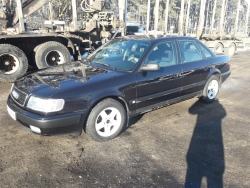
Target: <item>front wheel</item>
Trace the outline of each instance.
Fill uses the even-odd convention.
[[[203,91],[203,96],[201,98],[204,102],[209,103],[210,103],[214,101],[216,97],[219,92],[219,77],[215,75],[212,75],[208,80]]]
[[[112,139],[119,135],[123,129],[124,126],[126,121],[126,113],[122,104],[115,100],[110,98],[109,98],[102,101],[95,106],[90,113],[86,125],[86,132],[90,137],[96,141],[101,142],[107,141]]]

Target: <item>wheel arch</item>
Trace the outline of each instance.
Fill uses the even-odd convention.
[[[86,123],[90,114],[92,110],[97,104],[106,99],[110,98],[115,100],[122,104],[122,105],[124,108],[126,115],[126,126],[128,125],[129,119],[129,110],[128,105],[125,99],[119,95],[114,95],[114,94],[112,95],[107,95],[103,97],[101,97],[99,98],[89,105],[88,110],[83,126],[84,131],[86,131]]]
[[[206,79],[206,83],[208,79],[213,75],[215,75],[219,77],[220,84],[221,82],[221,73],[219,69],[215,68],[211,70],[208,75]]]

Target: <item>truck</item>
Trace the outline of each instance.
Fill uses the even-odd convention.
[[[212,15],[211,24],[208,32],[206,33],[205,34],[204,21],[205,16],[206,0],[200,0],[200,4],[199,23],[195,34],[187,33],[187,27],[185,28],[185,32],[183,29],[183,24],[180,25],[181,27],[180,31],[184,31],[185,35],[195,37],[200,40],[205,44],[214,52],[217,54],[226,54],[232,57],[235,53],[238,47],[239,48],[244,47],[245,40],[244,42],[245,37],[247,37],[247,33],[241,34],[237,33],[238,27],[239,13],[240,5],[240,1],[238,1],[238,8],[235,22],[234,31],[234,32],[229,34],[225,34],[224,29],[225,25],[224,22],[226,1],[224,0],[221,1],[221,8],[219,29],[216,33],[214,30],[214,26],[216,9],[218,6],[217,0],[213,1],[213,11]],[[188,7],[187,14],[189,14],[190,4],[190,0],[188,0]],[[246,17],[246,19],[248,23],[249,9],[249,4],[248,7],[248,11]],[[188,22],[188,17],[187,15],[186,26],[187,26],[189,21]],[[180,10],[184,12],[184,9]],[[184,0],[181,1],[184,3]],[[181,14],[184,15],[184,13]]]
[[[78,9],[76,0],[71,0],[72,6],[72,21],[67,25],[64,21],[48,20],[44,23],[45,28],[34,31],[28,31],[25,25],[25,18],[45,5],[45,4],[50,3],[49,0],[2,0],[2,12],[0,12],[0,21],[2,28],[0,31],[0,82],[12,82],[26,73],[29,65],[33,65],[40,69],[69,62],[70,62],[72,58],[75,60],[80,60],[84,52],[93,50],[103,43],[109,40],[116,35],[116,31],[121,30],[124,28],[122,20],[117,19],[114,12],[105,12],[101,10],[107,2],[100,0],[81,0],[80,7],[84,14],[83,23],[81,28],[79,28],[77,17],[77,9]]]
[[[246,30],[243,35],[236,32],[237,31],[239,10],[240,6],[238,5],[237,15],[236,18],[234,32],[230,34],[224,34],[224,23],[225,11],[224,13],[225,8],[226,0],[221,0],[221,10],[219,30],[218,32],[214,32],[214,26],[216,9],[218,6],[217,0],[213,0],[213,10],[210,28],[208,33],[205,33],[204,22],[204,18],[209,16],[205,16],[205,10],[206,0],[200,0],[200,6],[199,21],[197,29],[192,33],[188,31],[189,19],[190,11],[190,7],[191,0],[187,0],[187,4],[186,8],[185,8],[184,3],[185,5],[185,0],[181,0],[181,4],[179,20],[179,24],[178,33],[173,33],[173,29],[168,30],[168,8],[170,4],[170,0],[167,0],[166,5],[165,28],[164,34],[159,35],[171,36],[189,36],[194,37],[200,40],[210,48],[214,52],[217,54],[226,54],[230,56],[234,55],[237,48],[244,47],[246,41],[244,40],[247,35],[248,37]],[[158,24],[158,11],[155,11],[154,30],[153,32],[148,31],[149,25],[147,23],[146,35],[154,35],[155,37],[160,34],[157,30]],[[246,23],[248,22],[248,18],[249,14],[250,4],[248,4],[248,9],[246,17]],[[184,15],[185,9],[186,9],[186,19],[184,24]],[[148,13],[150,10],[150,3],[148,3]],[[149,24],[149,13],[147,16],[147,21]],[[145,35],[140,33],[134,33],[137,35]],[[239,0],[239,5],[241,1]]]

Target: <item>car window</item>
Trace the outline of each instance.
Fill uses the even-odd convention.
[[[207,49],[200,44],[199,45],[199,46],[203,52],[206,58],[212,57],[212,56]]]
[[[114,39],[96,50],[94,53],[87,57],[87,59],[91,64],[95,64],[99,66],[103,66],[113,68],[118,70],[131,71],[139,61],[147,49],[150,44],[145,42],[130,40],[128,40]]]
[[[190,40],[179,40],[178,43],[180,48],[182,63],[193,62],[193,61],[197,61],[202,59],[202,55],[200,50],[194,41]]]
[[[169,42],[164,42],[159,44],[155,46],[149,54],[145,61],[145,65],[146,64],[150,62],[156,63],[160,65],[160,67],[164,67],[171,66],[177,64],[176,56],[176,52],[175,43],[171,41],[167,41]]]

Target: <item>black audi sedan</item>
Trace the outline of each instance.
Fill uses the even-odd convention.
[[[219,91],[219,87],[230,74],[230,58],[225,55],[216,55],[200,41],[194,38],[188,37],[169,37],[155,38],[143,36],[118,37],[110,41],[99,48],[82,61],[73,62],[41,70],[21,78],[14,83],[7,101],[7,109],[11,117],[33,132],[44,135],[65,134],[73,134],[80,135],[83,129],[92,139],[100,142],[112,139],[119,135],[127,125],[130,117],[194,97],[200,98],[207,103],[214,101]]]

